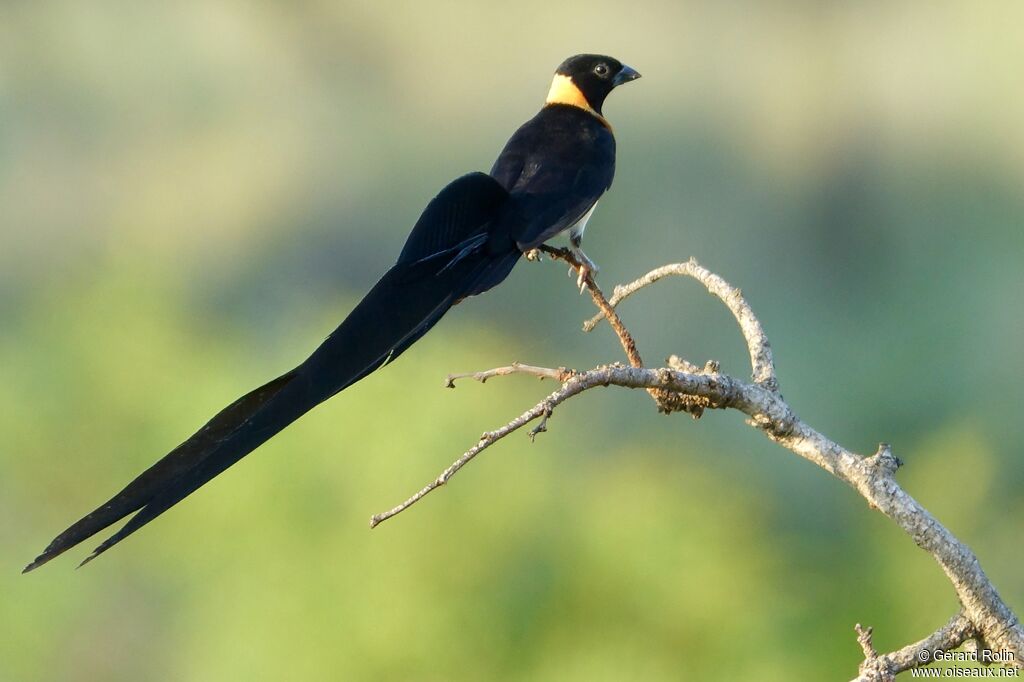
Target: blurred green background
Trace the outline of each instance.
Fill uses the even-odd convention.
[[[583,336],[578,323],[592,312],[559,265],[522,263],[500,289],[460,306],[397,363],[327,403],[101,560],[74,572],[93,542],[26,577],[18,572],[58,531],[102,501],[234,398],[302,360],[390,264],[423,206],[450,178],[489,166],[509,134],[539,108],[555,65],[577,51],[612,53],[645,75],[605,104],[620,143],[617,180],[588,229],[586,245],[607,288],[663,263],[695,257],[745,290],[773,340],[784,394],[809,423],[861,453],[889,440],[906,463],[899,480],[969,545],[1010,605],[1024,611],[1023,305],[1024,55],[1022,3],[655,2],[641,3],[267,2],[82,2],[0,3],[0,639],[1,680],[508,680],[849,679],[860,659],[852,625],[872,624],[879,649],[901,646],[932,631],[957,609],[953,592],[933,561],[843,484],[762,438],[733,413],[710,413],[701,421],[657,415],[643,392],[594,391],[559,409],[535,445],[520,433],[500,443],[424,504],[371,532],[366,521],[424,484],[480,436],[534,403],[553,386],[515,377],[443,390],[443,375],[520,361],[583,368],[622,357],[607,327]],[[743,377],[749,372],[740,337],[725,309],[691,282],[662,283],[622,308],[649,363],[675,352]]]

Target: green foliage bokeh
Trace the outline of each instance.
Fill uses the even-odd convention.
[[[534,445],[519,433],[488,452],[424,504],[371,532],[366,521],[420,487],[480,436],[535,403],[552,385],[515,377],[443,390],[444,374],[520,362],[581,367],[622,359],[606,328],[583,336],[577,323],[592,312],[557,265],[523,263],[500,289],[460,306],[398,362],[330,401],[102,559],[73,572],[86,547],[26,577],[17,573],[58,531],[108,497],[231,399],[301,361],[390,263],[423,205],[449,178],[489,165],[508,134],[538,107],[552,67],[573,51],[610,52],[645,74],[606,103],[619,140],[618,179],[588,228],[587,247],[607,286],[691,254],[745,290],[774,343],[784,393],[808,422],[862,453],[886,439],[907,464],[900,481],[974,549],[1011,607],[1024,609],[1021,388],[1024,141],[1017,4],[661,3],[516,3],[72,3],[0,5],[0,624],[0,680],[524,680],[831,679],[854,672],[859,656],[852,624],[871,623],[880,649],[900,646],[931,631],[955,612],[955,598],[937,565],[839,482],[767,442],[728,412],[697,421],[657,416],[642,392],[594,391],[559,409]],[[623,313],[649,362],[674,353],[746,374],[742,342],[726,312],[691,283],[670,282],[626,304]]]

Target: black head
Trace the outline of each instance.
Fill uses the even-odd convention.
[[[639,78],[640,74],[612,57],[592,54],[582,54],[568,58],[557,68],[552,86],[548,96],[548,103],[562,103],[582,106],[581,97],[588,107],[599,113],[607,95],[617,86]]]

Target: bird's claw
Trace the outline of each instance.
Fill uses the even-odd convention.
[[[577,285],[580,290],[581,295],[586,289],[587,279],[599,272],[599,268],[582,250],[578,249],[571,249],[572,255],[579,264],[579,267],[574,267],[569,270],[570,277],[575,269],[577,273]]]
[[[587,278],[595,271],[590,267],[583,265],[578,270],[577,285],[582,296],[587,286]]]
[[[537,248],[533,248],[528,250],[523,254],[527,261],[540,262],[541,260],[541,250]]]

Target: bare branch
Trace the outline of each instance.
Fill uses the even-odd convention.
[[[584,266],[570,249],[542,245],[538,248],[555,260],[563,260],[578,271],[595,304],[601,312],[601,316],[608,320],[620,343],[632,367],[643,367],[643,363],[634,339],[594,279],[592,271]],[[702,415],[706,405],[689,397],[670,393],[660,389],[649,389],[648,392],[662,413],[687,412],[696,419]]]
[[[471,378],[484,384],[487,379],[498,376],[504,376],[517,373],[535,376],[541,379],[548,378],[563,382],[571,376],[573,372],[563,367],[555,369],[527,365],[516,361],[510,365],[472,373],[449,374],[446,379],[445,388],[455,388],[455,381],[465,378]]]
[[[870,506],[893,520],[918,546],[931,554],[950,580],[962,607],[959,614],[928,638],[887,655],[876,655],[868,630],[857,630],[865,656],[860,679],[874,681],[890,680],[895,674],[914,666],[923,649],[932,653],[939,648],[955,648],[971,638],[990,650],[1004,652],[1012,657],[1008,665],[1024,669],[1024,628],[984,573],[975,554],[896,483],[895,475],[902,463],[884,442],[872,456],[862,457],[834,442],[801,420],[778,392],[770,346],[760,324],[738,290],[692,261],[658,268],[626,287],[617,287],[611,302],[605,300],[590,276],[585,278],[597,305],[612,322],[633,366],[612,365],[562,375],[562,387],[497,431],[485,433],[479,442],[413,497],[388,512],[372,517],[371,528],[412,505],[448,480],[479,453],[508,434],[539,418],[542,422],[530,432],[532,437],[546,429],[546,420],[558,405],[586,390],[611,385],[648,391],[662,408],[678,404],[704,409],[734,409],[748,416],[748,423],[763,432],[769,439],[821,467],[856,490]],[[754,382],[750,384],[719,372],[718,363],[711,361],[701,368],[673,355],[666,368],[644,368],[626,343],[633,340],[611,307],[641,288],[668,275],[686,275],[699,280],[733,312],[746,339],[751,359]],[[479,373],[481,379],[513,372],[500,368]],[[533,368],[544,377],[564,371]]]
[[[556,407],[566,400],[584,391],[597,387],[614,384],[651,390],[664,390],[672,384],[670,373],[651,382],[649,377],[652,372],[669,372],[669,370],[645,370],[641,368],[626,368],[620,365],[609,365],[585,372],[574,372],[563,384],[561,388],[497,430],[483,433],[479,442],[448,467],[435,479],[405,501],[388,511],[372,516],[370,522],[371,528],[409,508],[434,490],[448,482],[461,468],[494,443],[536,419],[543,418],[541,424],[529,433],[532,441],[538,433],[546,431],[546,421]],[[681,376],[694,377],[695,383],[682,384],[690,389],[687,393],[704,399],[704,403],[711,407],[719,407],[723,405],[713,404],[708,397],[714,393],[705,379],[715,380],[710,377],[701,374],[687,375],[680,372]],[[639,372],[636,377],[624,379],[618,372],[632,372]],[[672,392],[678,392],[677,388],[671,387]]]
[[[771,347],[760,323],[738,289],[691,258],[688,262],[671,264],[657,268],[628,284],[616,286],[608,305],[613,308],[636,292],[668,276],[686,276],[697,280],[724,303],[737,320],[747,344],[752,368],[752,377],[755,382],[772,390],[778,389]],[[583,331],[592,331],[600,321],[607,316],[603,309],[583,324]]]
[[[532,441],[538,433],[546,431],[546,421],[555,407],[569,398],[596,385],[593,376],[584,381],[576,381],[578,375],[572,374],[559,389],[537,404],[495,431],[485,432],[481,437],[478,443],[468,450],[432,481],[402,503],[387,511],[372,516],[370,522],[371,528],[409,508],[434,490],[444,485],[463,467],[483,451],[498,441],[536,419],[543,418],[541,424],[529,434]],[[538,368],[552,373],[560,370]]]
[[[543,244],[539,249],[549,255],[552,259],[565,261],[571,266],[582,273],[584,283],[590,293],[595,304],[601,312],[601,316],[607,319],[618,337],[631,366],[636,367],[642,367],[643,363],[633,338],[614,310],[614,306],[608,301],[594,279],[591,270],[580,271],[583,266],[569,249],[551,247]]]
[[[936,651],[948,651],[958,648],[974,636],[974,628],[969,620],[960,611],[944,625],[926,638],[890,653],[879,655],[871,643],[872,628],[864,629],[857,623],[858,640],[865,654],[865,661],[860,665],[859,676],[851,682],[892,682],[897,674],[913,668],[926,665],[934,660]]]

